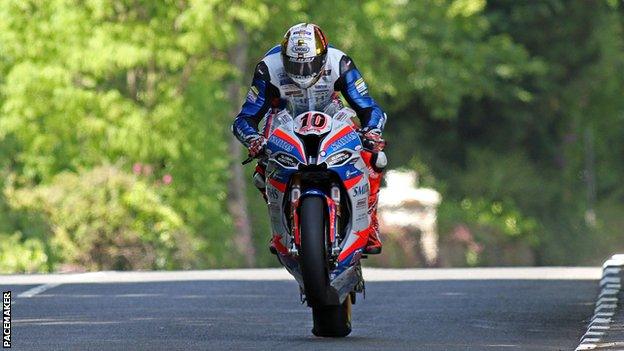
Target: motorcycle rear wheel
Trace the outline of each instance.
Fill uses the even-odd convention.
[[[350,293],[346,298],[342,305],[336,306],[331,306],[313,307],[313,321],[314,325],[312,331],[315,336],[324,337],[345,337],[351,333],[351,317],[352,303]]]

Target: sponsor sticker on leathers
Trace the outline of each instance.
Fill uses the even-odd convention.
[[[247,95],[247,101],[254,103],[256,102],[258,95],[258,90],[255,86],[251,86],[251,87]]]
[[[363,79],[364,78],[359,78],[355,83],[356,90],[361,94],[366,94],[367,92],[367,86]]]

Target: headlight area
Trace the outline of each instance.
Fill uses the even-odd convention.
[[[326,162],[328,166],[336,166],[344,164],[348,160],[352,157],[352,153],[348,151],[340,151],[329,156],[325,161]]]

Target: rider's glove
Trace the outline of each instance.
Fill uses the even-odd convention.
[[[375,152],[379,152],[383,150],[386,144],[385,140],[383,139],[381,130],[377,128],[372,128],[366,127],[368,128],[361,129],[360,132],[363,136],[364,142],[364,147],[369,150]]]
[[[259,156],[263,153],[266,146],[267,141],[265,137],[261,135],[253,135],[246,139],[247,146],[248,148],[248,152],[249,156],[255,158]]]

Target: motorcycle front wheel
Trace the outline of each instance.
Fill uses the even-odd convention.
[[[314,325],[312,332],[315,336],[328,337],[346,337],[351,331],[351,307],[352,303],[350,294],[341,305],[328,305],[327,300],[327,294],[329,286],[329,272],[327,256],[327,242],[326,238],[327,220],[324,199],[316,196],[302,198],[299,215],[301,240],[300,251],[300,261],[306,298],[313,311],[313,319]]]

